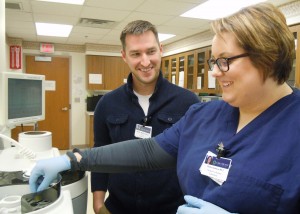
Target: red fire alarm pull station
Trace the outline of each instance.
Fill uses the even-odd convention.
[[[21,46],[13,45],[14,46],[10,46],[10,69],[21,69],[21,62],[22,64],[21,58],[22,52],[22,48]]]

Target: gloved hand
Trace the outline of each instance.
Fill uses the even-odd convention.
[[[70,160],[67,155],[63,155],[61,156],[48,159],[39,160],[31,172],[30,175],[29,183],[31,192],[34,192],[41,191],[47,188],[57,177],[58,173],[62,171],[68,170],[72,167],[71,166]],[[44,178],[43,179],[41,183],[39,185],[39,181],[42,176]]]
[[[180,205],[177,211],[177,214],[229,214],[231,213],[211,203],[195,197],[189,195],[185,195],[184,198],[187,203],[188,204]]]

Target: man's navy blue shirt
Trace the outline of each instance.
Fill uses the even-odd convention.
[[[133,93],[132,78],[132,74],[129,74],[127,83],[116,89],[104,95],[97,104],[94,114],[94,146],[97,147],[127,140],[134,139],[135,128],[137,124],[152,126],[152,137],[156,136],[164,130],[170,127],[182,117],[191,105],[199,101],[198,97],[193,93],[183,88],[177,86],[162,77],[161,71],[153,94],[149,100],[150,103],[147,117],[139,104],[137,96]],[[92,183],[91,187],[92,191],[109,191],[109,196],[105,202],[105,204],[109,211],[114,214],[124,214],[128,213],[133,214],[151,214],[155,213],[172,214],[176,213],[177,207],[184,204],[183,195],[178,180],[175,169],[173,170],[162,170],[146,172],[116,174],[92,173],[91,179]],[[145,118],[147,121],[145,125]]]

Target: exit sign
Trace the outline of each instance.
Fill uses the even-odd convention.
[[[40,52],[43,53],[54,53],[54,44],[45,43],[41,43],[40,46]]]

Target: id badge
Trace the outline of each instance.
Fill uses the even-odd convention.
[[[135,133],[134,135],[135,137],[144,139],[147,138],[151,138],[152,134],[152,127],[150,126],[145,126],[138,124],[136,124]]]
[[[217,158],[217,155],[209,151],[206,155],[199,170],[200,170],[201,174],[209,177],[220,185],[222,185],[225,180],[226,182],[228,175],[229,171],[232,164],[232,160],[228,158],[222,158],[224,157]]]

